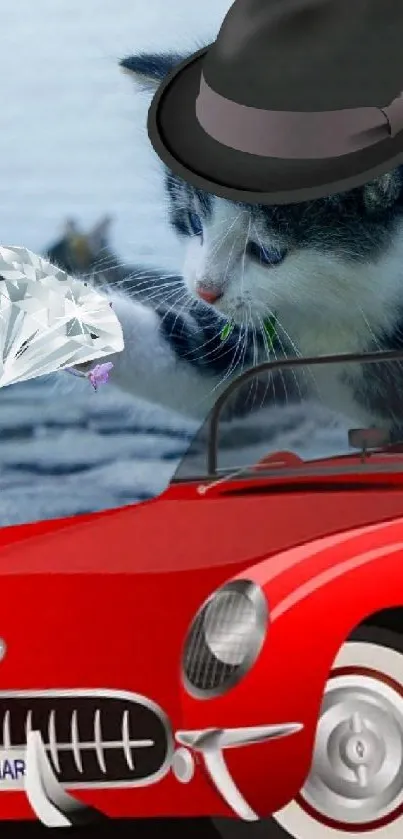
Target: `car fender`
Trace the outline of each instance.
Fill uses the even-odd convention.
[[[301,722],[303,729],[290,737],[227,751],[227,761],[231,774],[252,808],[262,816],[280,809],[298,793],[309,771],[317,722],[326,682],[339,649],[354,629],[368,617],[381,610],[403,606],[403,522],[398,520],[344,532],[293,548],[258,562],[237,578],[251,580],[262,588],[267,600],[269,615],[266,637],[256,662],[238,684],[220,695],[203,702],[183,691],[183,712],[186,728],[247,726]],[[266,784],[270,777],[270,790]]]

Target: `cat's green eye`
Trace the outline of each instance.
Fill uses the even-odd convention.
[[[232,321],[228,321],[224,326],[222,330],[221,329],[220,337],[222,341],[224,341],[229,337],[232,332],[234,328],[234,325]]]
[[[273,315],[264,320],[263,324],[265,333],[270,349],[273,349],[273,343],[276,336],[276,317]]]
[[[276,336],[276,317],[273,315],[264,320],[263,323],[264,332],[268,342],[270,349],[273,349],[273,343]],[[221,331],[220,336],[221,341],[225,341],[229,337],[233,331],[234,327],[234,321],[227,321]]]

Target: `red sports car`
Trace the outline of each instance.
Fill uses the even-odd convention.
[[[77,825],[99,819],[210,816],[221,834],[231,836],[236,819],[251,838],[265,826],[265,837],[304,839],[346,838],[403,839],[403,422],[399,423],[398,401],[379,400],[377,426],[365,421],[365,398],[361,399],[363,421],[345,419],[343,382],[393,381],[403,361],[402,352],[272,362],[240,376],[221,396],[187,452],[171,485],[160,497],[119,510],[1,529],[0,692],[0,820],[40,819],[47,826]]]

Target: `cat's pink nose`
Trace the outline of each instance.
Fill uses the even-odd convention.
[[[223,296],[222,292],[215,290],[203,288],[201,285],[196,288],[197,295],[204,301],[209,304],[213,304]]]

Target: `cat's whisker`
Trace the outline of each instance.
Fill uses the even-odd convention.
[[[366,316],[364,311],[361,306],[357,303],[357,308],[366,326],[377,349],[382,350],[382,347],[378,337],[371,326]]]
[[[223,275],[222,282],[223,288],[225,288],[225,286],[231,261],[236,244],[236,240],[235,239],[231,247],[228,257],[225,270]]]
[[[134,288],[129,291],[130,298],[134,300],[138,297],[144,302],[149,302],[160,299],[163,292],[165,298],[166,293],[173,294],[177,293],[190,298],[190,297],[187,291],[184,287],[182,283],[174,284],[170,283],[165,286],[157,286],[152,283],[141,288]]]
[[[178,308],[178,298],[175,298],[171,304],[165,312],[161,317],[161,325],[173,312],[175,315],[175,319],[171,329],[171,335],[175,328],[177,322],[180,317],[185,313],[182,309]],[[168,295],[164,300],[164,305],[167,301],[171,300],[173,295]]]
[[[221,341],[220,334],[220,330],[216,329],[210,337],[197,346],[198,354],[198,358],[204,361],[209,357],[216,356],[217,352],[217,344],[219,341],[220,358],[222,358],[233,353],[233,346],[229,345],[226,348],[225,341]],[[196,336],[198,332],[204,334],[205,330],[205,324],[199,324],[196,319],[194,326],[194,333]],[[184,357],[190,357],[194,352],[194,348],[188,352],[183,353]],[[211,349],[207,352],[203,351],[211,345],[212,345]]]
[[[137,269],[129,273],[119,280],[119,285],[124,285],[133,281],[149,281],[151,282],[157,280],[158,284],[162,280],[166,280],[178,278],[177,274],[163,274],[165,273],[158,274],[158,280],[157,276],[146,269],[141,270]]]
[[[221,378],[217,384],[210,391],[210,396],[211,396],[226,383],[238,367],[238,356],[242,349],[244,345],[245,338],[243,334],[243,330],[244,326],[242,322],[239,329],[238,336],[231,362],[225,374]]]
[[[302,356],[301,352],[299,348],[289,333],[284,326],[282,320],[278,318],[278,316],[274,314],[272,310],[268,309],[267,311],[270,312],[269,317],[275,317],[276,321],[276,333],[280,329],[283,334],[288,342],[290,346],[293,351],[293,353],[297,358]]]
[[[150,274],[145,273],[143,274],[133,274],[126,277],[114,284],[114,287],[119,288],[132,285],[141,288],[145,285],[149,284],[151,286],[162,288],[169,287],[174,284],[179,285],[179,284],[184,285],[183,280],[175,275],[163,275],[156,277],[150,275]]]
[[[184,280],[178,273],[179,272],[174,273],[163,271],[157,271],[143,266],[142,268],[138,267],[132,268],[132,271],[127,274],[123,280],[129,279],[135,279],[138,277],[143,277],[148,278],[152,280],[158,278],[158,282],[161,279],[171,279]]]
[[[263,320],[259,317],[261,327],[261,331],[266,352],[266,356],[269,361],[273,356],[275,361],[277,360],[275,349],[269,345],[268,337],[265,330]],[[273,395],[274,404],[276,404],[276,376],[279,375],[283,383],[283,387],[287,396],[287,391],[283,376],[281,369],[273,374],[272,375],[269,371],[270,381],[272,385]]]
[[[149,302],[160,299],[162,294],[171,293],[180,293],[190,297],[185,289],[183,289],[183,284],[171,284],[164,286],[155,286],[153,283],[140,288],[135,286],[132,288],[127,290],[127,295],[132,299],[140,298],[141,301]]]
[[[291,375],[294,381],[295,386],[300,398],[302,403],[303,397],[298,376],[296,372],[294,367],[291,367]],[[278,321],[276,321],[276,338],[280,346],[282,356],[287,357],[286,347],[285,347],[283,342],[279,334],[278,327]],[[305,375],[304,370],[302,375]]]
[[[175,299],[170,307],[171,313],[175,308],[175,313],[176,315],[173,328],[176,328],[177,319],[185,316],[189,314],[188,301],[183,297]]]
[[[252,332],[253,359],[251,367],[253,367],[257,365],[259,361],[259,340],[257,332],[256,325],[251,316],[251,306],[249,306],[249,321]],[[250,394],[255,390],[258,394],[258,381],[256,376],[251,380],[250,387]],[[254,405],[254,401],[252,401],[252,406]]]
[[[246,253],[248,241],[250,236],[251,224],[251,216],[249,215],[248,229],[245,236],[245,241],[243,250],[241,258],[241,293],[243,296],[244,288],[244,279],[245,269]]]
[[[256,238],[256,240],[260,247],[263,248],[265,246],[257,227],[255,223],[253,221],[252,226],[253,230]],[[280,243],[277,244],[280,246]]]
[[[302,353],[284,326],[281,320],[276,317],[276,332],[278,340],[284,353],[284,356],[287,357],[287,353],[281,340],[279,332],[282,332],[293,352],[293,355],[297,358],[302,358]],[[299,371],[299,375],[308,380],[316,386],[316,380],[311,367],[303,366]],[[300,389],[299,383],[299,379],[293,367],[292,372],[297,384],[298,381],[298,389],[301,396],[301,400],[303,399],[303,395]]]
[[[235,226],[241,214],[238,214],[238,216],[234,218],[231,224],[226,226],[224,235],[218,239],[216,237],[212,239],[211,258],[214,259],[217,254],[221,249],[224,243],[225,242]]]
[[[122,259],[115,254],[111,253],[105,248],[105,252],[103,256],[99,255],[103,252],[101,251],[98,252],[95,257],[95,264],[99,267],[120,267],[124,268],[127,267]]]

